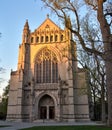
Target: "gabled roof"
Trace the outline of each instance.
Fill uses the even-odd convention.
[[[50,19],[49,19],[48,15],[46,19],[36,30],[36,31],[43,30],[49,28],[51,30],[60,30],[60,28]]]

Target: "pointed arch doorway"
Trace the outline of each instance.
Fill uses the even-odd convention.
[[[51,96],[47,95],[45,95],[40,99],[39,104],[39,110],[38,108],[39,112],[39,118],[42,119],[54,119],[55,117],[55,107],[54,102]]]

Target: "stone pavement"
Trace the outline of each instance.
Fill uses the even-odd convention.
[[[28,122],[14,122],[4,121],[0,121],[0,126],[8,125],[8,127],[0,127],[0,130],[18,130],[23,128],[27,128],[35,126],[61,126],[65,125],[63,126],[68,125],[104,125],[104,124],[93,122],[89,121],[91,122],[53,122],[55,121],[47,122],[49,121],[41,122],[32,122],[34,123]]]

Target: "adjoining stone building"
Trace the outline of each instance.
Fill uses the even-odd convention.
[[[72,39],[71,33],[66,27],[64,30],[59,28],[48,16],[45,21],[33,32],[30,31],[29,26],[27,20],[24,26],[22,38],[22,42],[19,48],[18,64],[17,71],[11,71],[10,85],[7,116],[7,120],[28,121],[32,121],[44,119],[50,120],[61,121],[74,121],[89,120],[89,115],[88,100],[87,91],[86,74],[84,70],[78,69],[77,65],[76,54],[76,45]]]

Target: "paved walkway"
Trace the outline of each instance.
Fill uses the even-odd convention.
[[[28,123],[22,122],[12,122],[4,121],[0,121],[0,126],[3,125],[4,126],[4,125],[8,125],[8,127],[1,127],[0,128],[0,130],[18,130],[23,128],[27,128],[35,126],[62,126],[65,125],[63,126],[68,125],[102,125],[104,124],[93,122],[43,122],[45,123],[41,122],[36,122],[30,123],[26,122]]]

